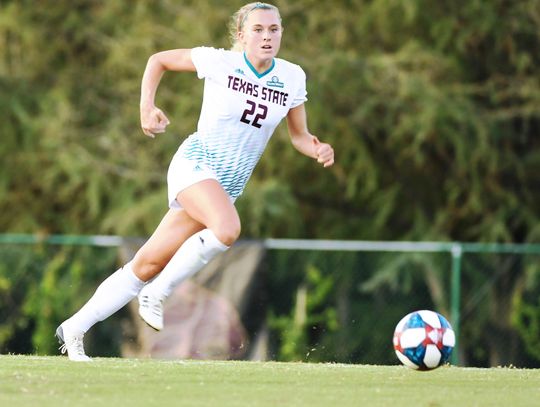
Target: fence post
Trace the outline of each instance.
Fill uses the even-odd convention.
[[[460,324],[460,308],[461,286],[461,265],[463,249],[462,245],[458,243],[454,243],[451,248],[452,262],[451,289],[451,322],[455,335],[455,346],[451,358],[451,363],[455,365],[459,364],[459,346]]]

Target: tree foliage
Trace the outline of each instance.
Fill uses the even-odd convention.
[[[506,0],[439,3],[417,0],[406,2],[391,0],[320,2],[305,0],[292,3],[278,0],[285,27],[281,56],[302,65],[308,74],[308,111],[311,130],[335,146],[337,165],[327,172],[289,147],[285,126],[280,127],[239,204],[246,236],[388,239],[443,239],[504,241],[532,241],[538,237],[538,178],[540,163],[538,133],[540,116],[538,6],[536,1],[511,2]],[[201,45],[228,46],[226,27],[228,16],[241,5],[237,2],[116,2],[80,1],[43,1],[29,7],[26,1],[3,1],[0,22],[0,113],[3,124],[1,154],[4,169],[0,181],[3,197],[0,220],[3,230],[22,232],[150,234],[166,208],[164,176],[168,162],[181,140],[194,130],[200,106],[201,83],[191,74],[166,74],[157,99],[174,121],[168,133],[155,140],[145,139],[138,126],[138,101],[140,80],[148,55],[163,49]]]
[[[540,30],[540,3],[536,0],[458,0],[450,2],[419,0],[338,0],[331,2],[277,0],[285,28],[280,56],[304,67],[308,77],[308,115],[310,130],[335,147],[336,165],[326,171],[291,147],[284,124],[278,128],[238,205],[243,223],[243,238],[288,237],[337,239],[538,242],[540,235]],[[149,1],[109,2],[97,0],[57,1],[6,0],[0,3],[0,158],[3,170],[0,174],[0,229],[5,232],[41,233],[150,235],[166,209],[165,175],[168,163],[182,139],[196,129],[203,84],[192,74],[165,74],[156,100],[173,121],[167,133],[154,140],[145,137],[139,127],[138,105],[141,77],[148,57],[159,50],[204,45],[229,47],[226,26],[229,16],[244,3],[237,1]],[[527,333],[527,327],[538,325],[538,285],[523,287],[536,271],[526,269],[520,279],[505,271],[507,286],[497,287],[493,295],[507,294],[504,303],[515,310],[508,317],[525,335],[531,354],[539,354],[537,341]],[[404,264],[386,266],[385,273],[372,276],[363,289],[375,291],[389,289],[403,276]],[[432,291],[434,302],[446,303],[436,292],[441,283],[440,271],[427,264],[417,268]],[[309,293],[321,290],[313,273],[306,283]],[[45,274],[56,278],[55,264],[50,264]],[[41,304],[28,304],[28,310],[41,309]],[[316,310],[315,317],[334,318]],[[277,325],[283,327],[281,316],[276,316]],[[2,277],[0,288],[9,283]]]

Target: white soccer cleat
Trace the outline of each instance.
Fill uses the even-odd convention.
[[[92,359],[85,354],[83,341],[84,333],[82,332],[74,332],[64,329],[61,324],[57,329],[55,335],[61,345],[59,349],[63,355],[67,352],[69,360],[79,362],[90,362]]]
[[[163,317],[163,306],[164,298],[158,298],[153,296],[149,294],[145,294],[141,292],[138,297],[139,305],[139,315],[149,326],[158,331],[162,330],[164,326]]]

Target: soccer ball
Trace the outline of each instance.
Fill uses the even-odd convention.
[[[393,340],[394,349],[398,358],[402,364],[412,369],[421,370],[432,370],[446,363],[448,360],[455,345],[455,334],[449,322],[441,315],[433,311],[427,310],[421,310],[410,313],[400,320],[395,329]]]

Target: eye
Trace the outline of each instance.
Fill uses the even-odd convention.
[[[262,32],[262,28],[255,28],[254,31],[258,33],[261,32]]]

